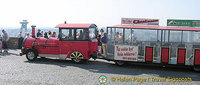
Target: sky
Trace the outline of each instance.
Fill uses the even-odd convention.
[[[10,27],[14,27],[19,28],[21,25],[18,23],[23,20],[28,20],[29,24],[28,25],[29,28],[31,25],[35,25],[38,27],[55,27],[57,24],[64,23],[64,21],[67,21],[67,23],[95,23],[99,28],[103,27],[121,24],[121,18],[140,18],[159,19],[160,26],[166,26],[167,19],[185,19],[200,20],[200,0],[0,0],[0,28]]]

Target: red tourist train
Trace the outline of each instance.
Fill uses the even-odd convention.
[[[107,52],[106,60],[113,61],[118,65],[122,65],[128,62],[135,63],[150,64],[167,65],[180,66],[193,67],[195,71],[200,71],[200,37],[199,39],[200,33],[200,29],[192,27],[171,27],[149,26],[125,25],[117,25],[115,26],[108,26],[106,30],[108,36],[107,49],[109,49]],[[79,63],[83,60],[87,60],[91,58],[97,59],[97,52],[98,48],[97,43],[97,26],[94,24],[60,24],[55,27],[59,29],[59,34],[58,38],[35,38],[31,37],[26,39],[22,48],[22,54],[26,54],[26,58],[31,61],[35,60],[38,56],[41,57],[55,57],[63,59],[71,58],[74,62]]]
[[[26,58],[30,61],[34,61],[38,56],[41,57],[51,57],[63,59],[71,58],[74,62],[79,63],[82,61],[86,61],[91,58],[97,59],[97,41],[96,37],[97,33],[97,26],[94,24],[70,24],[64,23],[66,24],[60,24],[55,27],[60,29],[59,30],[58,38],[51,37],[49,38],[37,37],[39,38],[30,37],[26,38],[23,44],[22,51],[21,55],[26,54]],[[34,35],[34,30],[32,31],[33,35]]]

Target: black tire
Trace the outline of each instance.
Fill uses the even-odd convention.
[[[46,57],[41,57],[41,59],[46,59]]]
[[[26,54],[26,59],[27,57],[28,61],[35,61],[37,59],[37,55],[35,51],[33,50],[28,50]]]
[[[200,67],[193,67],[193,70],[197,72],[200,72]]]
[[[125,64],[125,62],[121,61],[115,61],[115,64],[118,66],[124,66]]]
[[[81,60],[79,60],[72,58],[72,61],[75,63],[81,63]]]

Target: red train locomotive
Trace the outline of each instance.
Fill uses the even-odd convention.
[[[22,49],[22,51],[21,55],[26,54],[26,58],[30,61],[34,61],[38,56],[41,57],[54,57],[58,58],[63,59],[71,58],[74,62],[78,63],[85,60],[92,58],[96,59],[97,57],[97,49],[98,49],[97,45],[97,41],[96,37],[97,33],[97,26],[94,24],[68,24],[64,23],[66,24],[60,24],[55,27],[60,29],[59,30],[58,38],[52,38],[54,37],[49,38],[37,37],[39,38],[30,37],[25,39]]]

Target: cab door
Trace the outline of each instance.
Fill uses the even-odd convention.
[[[60,49],[60,56],[61,58],[65,58],[72,52],[71,48],[73,48],[72,45],[73,41],[75,40],[74,33],[74,29],[70,29],[64,28],[66,29],[62,28],[64,29],[59,29],[60,33],[59,31],[60,35],[59,33],[60,41],[59,45]]]
[[[72,41],[72,46],[71,50],[74,51],[78,51],[83,54],[84,58],[85,59],[89,59],[88,53],[89,49],[89,37],[87,36],[89,36],[88,32],[88,28],[79,28],[75,29],[75,39],[76,40]]]
[[[67,28],[65,29],[60,29],[60,46],[59,44],[60,50],[60,57],[68,57],[69,59],[69,56],[72,52],[77,51],[81,52],[84,56],[84,59],[88,59],[88,52],[89,48],[88,43],[89,45],[89,40],[88,35],[89,37],[88,30],[87,28]]]

